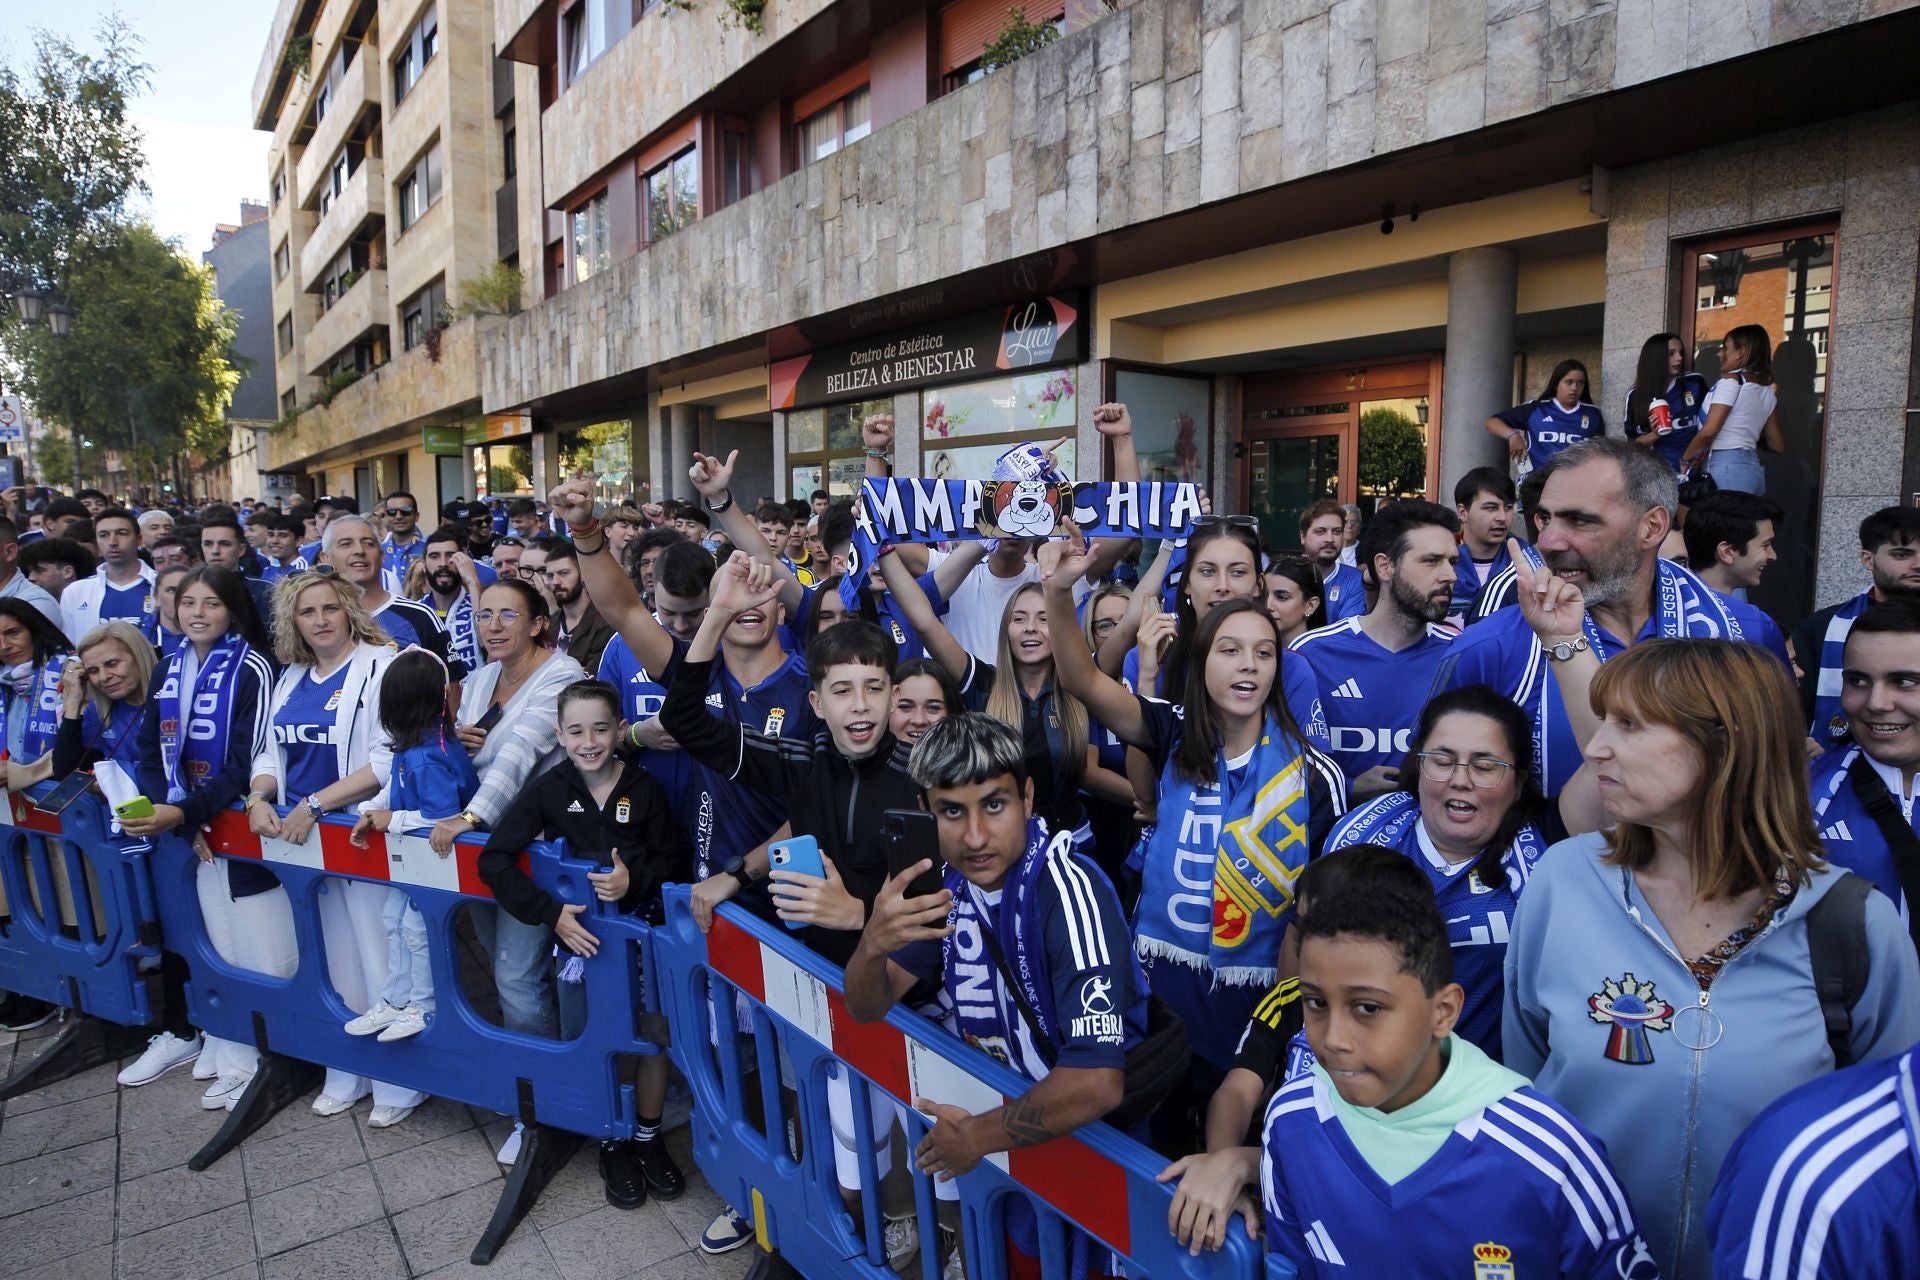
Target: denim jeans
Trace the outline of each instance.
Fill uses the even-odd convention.
[[[1765,491],[1765,475],[1757,450],[1752,448],[1739,449],[1716,449],[1709,454],[1706,471],[1714,478],[1718,489],[1745,492],[1762,496]]]
[[[424,919],[403,890],[391,889],[381,909],[388,942],[388,978],[381,997],[391,1006],[402,1009],[416,1004],[431,1014],[436,1006]]]
[[[496,907],[474,907],[472,917],[477,938],[493,957],[493,970],[504,1026],[509,1030],[554,1039],[557,1028],[551,972],[552,931],[543,925],[525,925]]]

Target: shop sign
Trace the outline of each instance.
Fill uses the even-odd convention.
[[[465,446],[463,429],[456,425],[430,425],[422,427],[422,446],[425,453],[431,456],[461,456]]]
[[[1086,334],[1079,297],[1071,301],[1057,295],[1041,295],[992,310],[940,321],[775,362],[769,369],[772,408],[783,409],[872,397],[900,390],[978,379],[1032,367],[1074,363],[1085,359]]]
[[[527,435],[532,432],[531,415],[524,413],[492,414],[467,421],[464,425],[462,440],[465,445],[476,446]]]

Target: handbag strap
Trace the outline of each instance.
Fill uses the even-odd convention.
[[[990,923],[983,916],[980,929],[983,941],[1005,986],[1019,1010],[1038,1051],[1051,1072],[1057,1061],[1057,1049],[1043,1031],[1036,1013],[1025,999],[1023,991],[1011,972]]]
[[[1879,774],[1862,751],[1849,768],[1849,783],[1888,845],[1908,908],[1910,934],[1920,948],[1920,834],[1916,834]]]

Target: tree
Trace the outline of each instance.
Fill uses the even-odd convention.
[[[216,297],[212,269],[188,259],[147,224],[136,223],[81,243],[72,257],[67,296],[73,314],[68,337],[55,339],[45,326],[15,331],[14,340],[22,355],[22,385],[28,396],[102,447],[131,454],[137,476],[144,458],[150,476],[169,453],[224,451],[229,437],[224,414],[241,375],[229,354],[239,321]]]
[[[1360,446],[1358,488],[1361,493],[1382,497],[1397,497],[1425,492],[1427,450],[1424,430],[1418,422],[1395,409],[1380,407],[1363,411],[1360,421]]]

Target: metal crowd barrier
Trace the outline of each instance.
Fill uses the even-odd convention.
[[[808,1277],[888,1278],[882,1247],[877,1165],[866,1095],[875,1088],[910,1108],[916,1096],[951,1103],[978,1114],[1026,1091],[1028,1081],[917,1014],[896,1008],[883,1024],[857,1025],[846,1010],[837,969],[786,934],[730,904],[722,907],[706,936],[695,925],[687,887],[667,890],[665,925],[654,931],[655,986],[675,1033],[670,1054],[693,1088],[695,1158],[717,1191],[753,1220],[758,1241]],[[1048,1280],[1068,1280],[1072,1233],[1082,1234],[1117,1256],[1124,1274],[1161,1280],[1293,1280],[1293,1269],[1235,1228],[1221,1250],[1193,1256],[1166,1229],[1173,1188],[1154,1180],[1167,1161],[1107,1125],[1096,1124],[1042,1145],[997,1155],[958,1180],[968,1280],[1007,1280],[1004,1211],[1015,1196],[1030,1204],[1038,1221],[1041,1274]],[[864,1221],[859,1232],[838,1196],[825,1088],[829,1068],[850,1070]],[[913,1173],[923,1280],[941,1275],[933,1180]],[[796,1156],[782,1120],[782,1060],[796,1095],[801,1152]],[[907,1110],[907,1151],[927,1132],[927,1120]],[[735,1026],[735,991],[751,1000],[751,1027]],[[751,1091],[764,1122],[755,1124]]]

